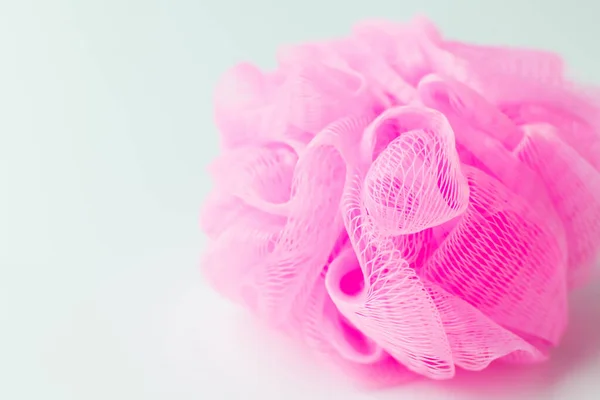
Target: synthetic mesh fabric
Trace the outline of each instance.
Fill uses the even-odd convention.
[[[238,65],[225,74],[217,90],[215,116],[221,133],[223,152],[210,168],[216,185],[203,209],[201,224],[211,243],[201,265],[209,281],[224,295],[245,305],[270,326],[291,335],[362,382],[376,386],[397,384],[418,374],[439,380],[453,377],[457,367],[479,371],[496,360],[529,364],[547,359],[549,350],[558,344],[567,324],[567,291],[585,282],[597,257],[600,240],[600,109],[597,100],[565,79],[561,57],[540,51],[477,46],[445,40],[428,20],[418,19],[404,25],[382,21],[358,23],[349,38],[287,47],[278,52],[278,70],[266,73],[249,64]]]

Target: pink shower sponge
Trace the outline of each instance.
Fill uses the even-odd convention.
[[[519,363],[541,362],[559,342],[567,324],[567,292],[588,279],[597,255],[600,239],[600,118],[598,98],[566,81],[560,56],[540,51],[470,45],[443,39],[431,23],[421,18],[404,25],[382,21],[358,23],[349,38],[289,47],[280,50],[276,72],[264,72],[249,64],[238,65],[225,74],[216,93],[216,121],[221,133],[223,152],[210,169],[216,185],[203,210],[202,227],[211,241],[202,265],[208,280],[224,295],[243,304],[266,323],[298,339],[366,384],[392,385],[418,374],[435,379],[453,378],[456,368],[482,370],[495,360]]]

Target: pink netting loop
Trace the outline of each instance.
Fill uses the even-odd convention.
[[[215,120],[222,134],[223,154],[210,166],[216,188],[205,203],[200,222],[211,243],[203,259],[203,270],[214,287],[232,300],[244,304],[264,322],[299,340],[361,382],[376,386],[397,384],[418,375],[442,380],[453,377],[457,368],[480,371],[496,360],[515,363],[540,363],[559,342],[567,324],[567,291],[588,281],[600,247],[600,98],[595,90],[579,90],[564,77],[562,58],[545,52],[469,45],[445,40],[432,23],[421,17],[405,25],[382,21],[358,23],[349,38],[287,47],[278,53],[278,70],[266,73],[246,63],[234,67],[220,80],[215,99]]]
[[[397,138],[391,141],[370,167],[364,181],[364,202],[366,210],[379,229],[390,235],[403,235],[419,232],[448,221],[464,212],[468,204],[469,192],[467,182],[460,169],[460,164],[454,143],[454,135],[450,126],[445,117],[437,111],[414,107],[397,107],[386,110],[365,130],[362,145],[363,152],[367,152],[366,160],[371,160],[377,131],[384,125],[392,125],[392,129],[396,131]]]

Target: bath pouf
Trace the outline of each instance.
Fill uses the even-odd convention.
[[[600,104],[594,88],[579,87],[566,78],[561,57],[541,51],[464,44],[442,38],[432,23],[420,17],[405,25],[380,20],[358,23],[347,38],[285,47],[277,55],[278,69],[266,72],[244,62],[228,71],[219,83],[215,99],[215,119],[221,135],[222,154],[209,166],[215,185],[202,210],[201,225],[210,241],[201,266],[210,284],[229,299],[244,305],[267,326],[285,333],[363,383],[377,386],[397,384],[418,375],[436,379],[453,378],[457,369],[482,370],[495,360],[516,363],[537,363],[549,358],[549,350],[558,345],[567,325],[567,292],[589,280],[600,242]]]

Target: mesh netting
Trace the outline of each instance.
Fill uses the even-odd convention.
[[[203,210],[202,225],[211,242],[202,264],[208,278],[221,293],[247,306],[267,324],[298,339],[361,381],[376,385],[392,385],[418,374],[437,379],[452,378],[457,367],[479,371],[495,360],[520,363],[542,362],[559,342],[567,324],[567,293],[590,277],[600,244],[600,116],[598,102],[564,78],[561,57],[538,51],[477,46],[445,41],[428,21],[420,19],[404,26],[386,22],[358,24],[349,38],[284,48],[278,55],[279,70],[267,73],[245,63],[227,72],[216,93],[216,120],[222,135],[223,155],[210,167],[216,185]]]

